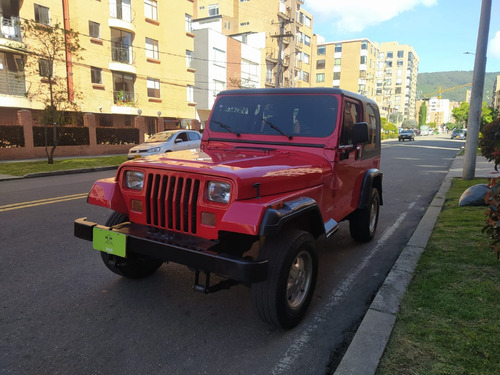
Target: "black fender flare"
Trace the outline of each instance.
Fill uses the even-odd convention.
[[[383,203],[382,194],[382,187],[383,173],[379,170],[374,168],[367,170],[364,176],[363,181],[360,193],[360,197],[357,209],[364,209],[368,207],[370,196],[371,188],[373,187],[377,189],[379,193],[380,199],[380,205],[384,204]]]
[[[259,229],[259,235],[264,236],[277,235],[287,223],[302,216],[308,218],[308,224],[311,229],[312,235],[316,238],[325,232],[325,226],[324,226],[321,213],[317,203],[314,199],[307,197],[301,197],[296,199],[284,202],[280,208],[275,208],[269,207],[264,214]]]

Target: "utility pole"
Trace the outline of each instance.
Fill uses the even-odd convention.
[[[282,59],[283,43],[283,37],[293,37],[293,33],[285,33],[285,26],[290,23],[293,23],[294,21],[290,19],[286,20],[279,16],[280,19],[279,24],[280,22],[279,34],[271,36],[274,38],[278,38],[278,58],[276,78],[276,88],[280,88],[283,61]]]
[[[486,61],[486,57],[491,11],[491,0],[482,0],[481,12],[476,51],[470,104],[468,120],[467,134],[464,163],[463,172],[463,180],[470,180],[474,178],[475,174],[476,156],[479,133],[482,101],[484,86]]]

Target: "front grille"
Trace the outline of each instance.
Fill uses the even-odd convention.
[[[197,203],[200,185],[200,180],[187,177],[181,174],[172,174],[168,175],[152,173],[148,173],[146,184],[146,207],[147,223],[154,226],[186,233],[196,234],[197,230],[196,224],[197,220]]]

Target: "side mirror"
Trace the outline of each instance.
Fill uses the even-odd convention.
[[[369,138],[368,130],[368,126],[367,122],[358,122],[353,125],[352,136],[352,141],[354,145],[355,145],[368,142]]]
[[[176,138],[175,142],[173,143],[180,143],[184,141],[180,138]]]

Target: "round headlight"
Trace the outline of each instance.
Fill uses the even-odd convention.
[[[128,188],[136,190],[142,190],[144,182],[144,174],[143,172],[135,171],[127,171],[125,175],[125,186]]]
[[[213,202],[223,203],[227,204],[230,199],[230,184],[222,182],[214,181],[208,181],[208,199]]]

